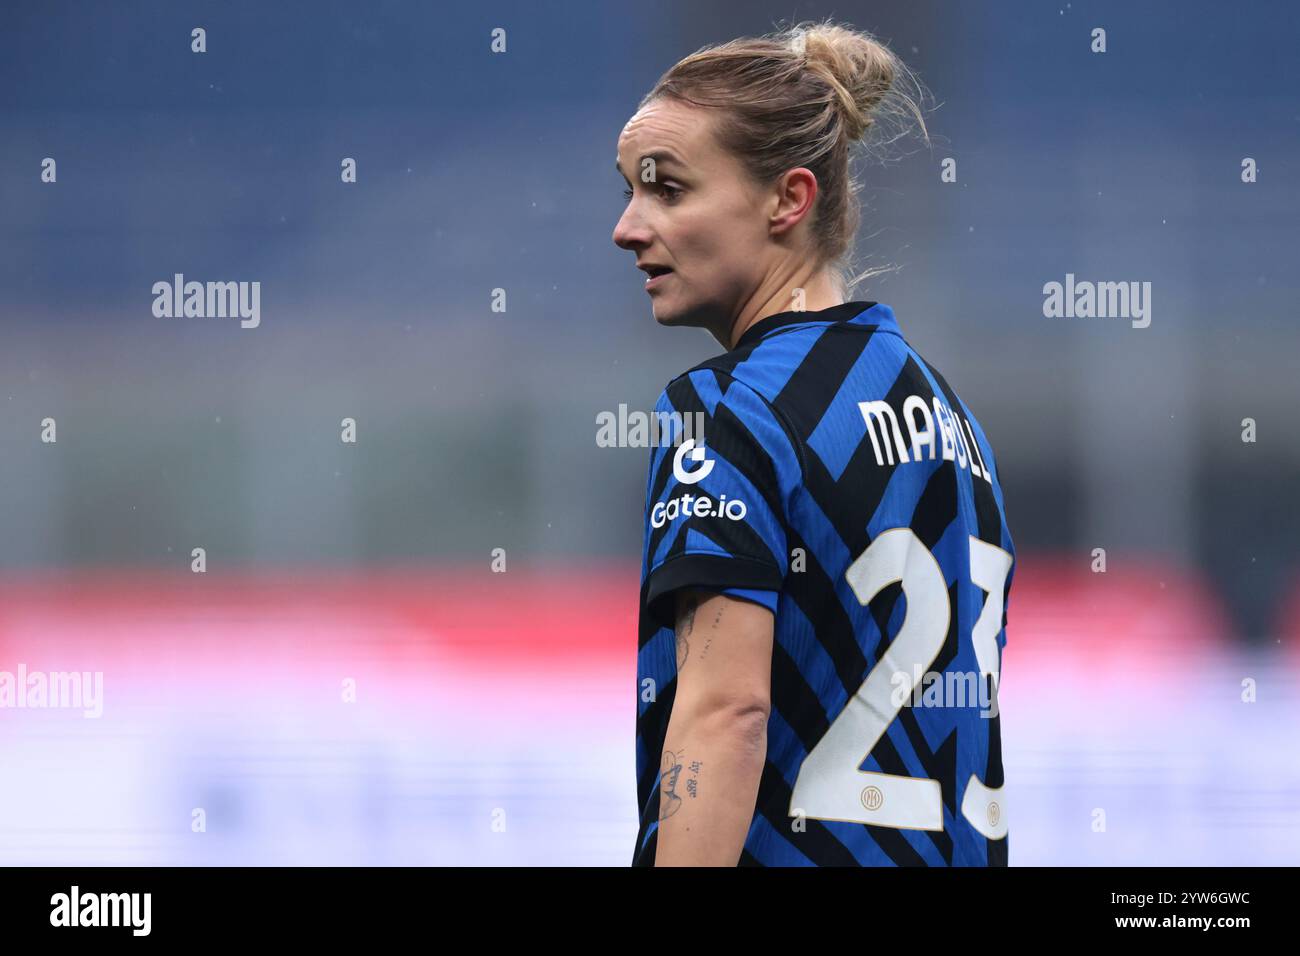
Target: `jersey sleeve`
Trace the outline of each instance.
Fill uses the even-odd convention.
[[[662,626],[673,627],[673,593],[680,588],[705,588],[759,603],[774,611],[788,568],[788,521],[790,498],[802,482],[802,468],[798,452],[776,410],[751,387],[718,370],[704,369],[691,372],[672,381],[656,404],[656,416],[684,424],[684,430],[663,438],[652,449],[645,510],[644,599],[653,619]]]

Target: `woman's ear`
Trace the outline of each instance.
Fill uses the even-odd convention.
[[[776,185],[775,200],[769,226],[773,235],[781,235],[791,230],[810,214],[815,203],[818,192],[818,185],[815,174],[805,167],[799,167],[788,171],[781,176]]]

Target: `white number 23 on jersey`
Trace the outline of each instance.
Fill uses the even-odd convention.
[[[904,527],[882,532],[849,568],[845,575],[859,602],[865,606],[888,585],[899,581],[906,600],[906,615],[902,628],[852,697],[802,763],[791,795],[790,814],[822,819],[911,829],[943,830],[941,787],[937,780],[859,770],[911,693],[916,673],[925,674],[944,646],[950,624],[951,609],[945,579],[935,558],[911,529]],[[1005,550],[969,536],[971,581],[988,595],[971,634],[980,675],[991,674],[996,688],[999,676],[999,655],[996,639],[1002,623],[1004,590],[1012,559]],[[1002,839],[1008,831],[1001,790],[988,788],[972,772],[961,803],[961,813],[978,832],[991,839]],[[893,690],[901,679],[906,684],[906,696]]]

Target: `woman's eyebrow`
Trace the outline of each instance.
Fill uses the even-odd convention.
[[[686,164],[672,152],[664,149],[658,149],[642,155],[639,160],[651,159],[657,163],[666,163],[670,165],[677,165],[684,168]],[[631,182],[623,172],[616,158],[616,168],[626,181]]]

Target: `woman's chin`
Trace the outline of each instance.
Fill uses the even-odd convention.
[[[665,326],[675,326],[690,325],[690,314],[688,310],[684,310],[661,297],[653,297],[652,302],[652,312],[658,324]]]
[[[652,313],[657,323],[661,325],[668,326],[676,324],[677,317],[675,311],[659,300],[652,300]]]

